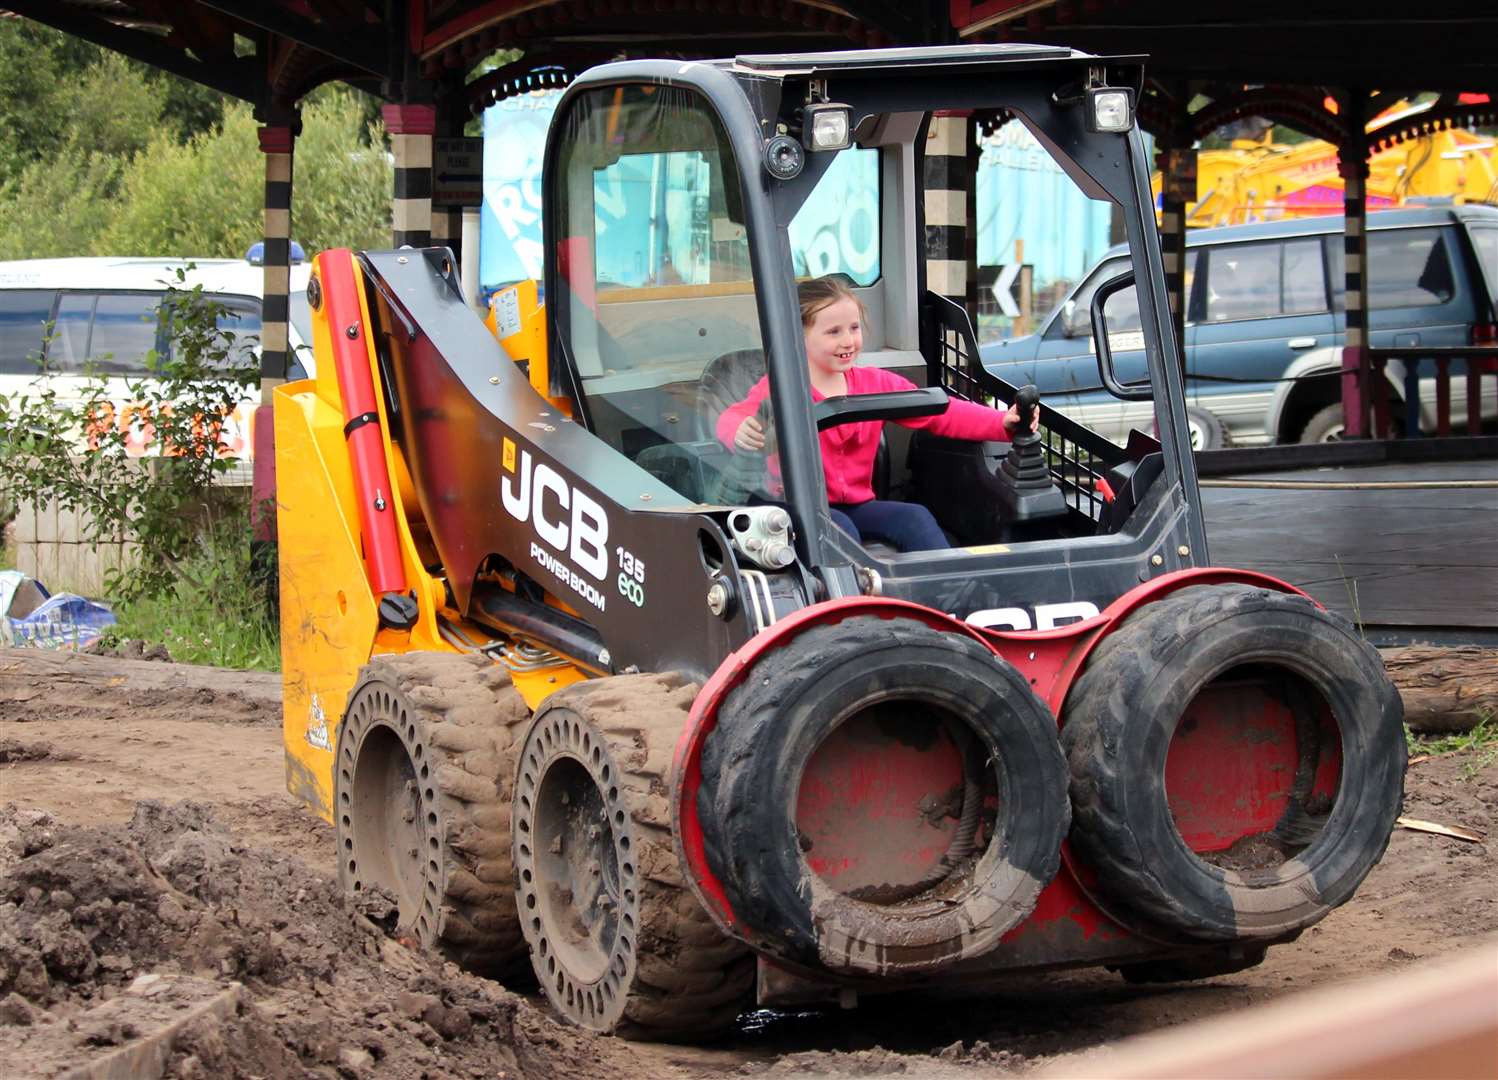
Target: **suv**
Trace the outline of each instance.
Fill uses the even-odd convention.
[[[223,307],[242,346],[258,354],[264,270],[253,262],[254,248],[246,260],[90,257],[0,262],[0,395],[22,392],[44,372],[64,400],[80,391],[87,372],[114,380],[145,377],[148,352],[163,354],[170,345],[157,307],[180,269],[186,272],[180,288],[199,286]],[[300,378],[311,364],[310,314],[305,293],[310,267],[305,263],[291,266],[288,339],[294,378]],[[232,417],[225,438],[244,468],[234,470],[234,482],[247,482],[253,453],[250,422],[260,396],[253,391]]]
[[[1342,430],[1339,372],[1345,324],[1343,218],[1326,217],[1198,230],[1187,234],[1185,347],[1189,419],[1194,447],[1334,440]],[[1470,345],[1490,338],[1498,304],[1498,207],[1468,206],[1380,211],[1367,218],[1371,347]],[[1095,289],[1128,268],[1127,251],[1121,246],[1111,249],[1046,320],[1040,332],[981,348],[986,369],[1011,383],[1033,382],[1072,417],[1122,443],[1130,429],[1153,423],[1153,404],[1116,399],[1101,389],[1088,312]],[[1114,293],[1106,305],[1109,341],[1120,378],[1128,381],[1143,377],[1144,355],[1133,288]],[[1391,360],[1387,369],[1396,418],[1402,416],[1403,364]],[[1421,391],[1423,427],[1434,428],[1434,393],[1427,384]],[[1465,364],[1453,362],[1453,400],[1461,400]],[[1498,398],[1485,387],[1483,416],[1498,415]]]

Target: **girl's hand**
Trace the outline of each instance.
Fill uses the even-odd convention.
[[[753,451],[764,450],[766,443],[764,429],[757,417],[752,415],[744,420],[736,431],[734,438],[734,447],[740,450]]]
[[[1020,416],[1017,404],[1011,404],[1004,415],[1004,426],[1006,430],[1012,437],[1020,425]],[[1031,418],[1030,433],[1038,432],[1039,416],[1038,407]]]

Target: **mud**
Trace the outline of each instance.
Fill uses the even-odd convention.
[[[240,846],[205,803],[140,803],[128,825],[97,828],[62,825],[48,814],[9,807],[0,812],[0,835],[9,838],[0,894],[0,1059],[24,1065],[25,1075],[50,1076],[143,1037],[160,1024],[157,1014],[174,993],[190,998],[202,979],[214,990],[244,988],[225,1015],[202,1015],[172,1042],[164,1075],[175,1077],[550,1076],[575,1071],[638,1069],[629,1045],[554,1025],[526,1000],[411,949],[394,936],[394,903],[376,894],[350,905],[332,879],[280,854]]]
[[[1009,1076],[1083,1055],[1093,1062],[1121,1038],[1244,1007],[1331,982],[1391,972],[1440,954],[1469,950],[1498,931],[1498,863],[1491,845],[1401,830],[1356,898],[1254,969],[1190,984],[1133,987],[1103,969],[1014,978],[964,995],[863,997],[852,1011],[759,1011],[742,1017],[732,1038],[708,1047],[633,1045],[559,1025],[538,997],[520,995],[413,951],[393,934],[388,902],[345,903],[335,881],[332,830],[286,795],[275,680],[135,661],[89,681],[71,677],[71,663],[47,679],[16,679],[0,656],[0,911],[0,1055],[6,1077],[43,1077],[159,1039],[169,1077],[586,1077],[616,1075],[674,1078],[909,1075],[938,1078]],[[1476,753],[1425,759],[1409,769],[1405,814],[1492,835],[1498,826],[1498,762]],[[168,1016],[183,1023],[165,1037]]]

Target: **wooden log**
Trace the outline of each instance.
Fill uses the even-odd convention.
[[[1486,719],[1498,722],[1498,649],[1469,646],[1444,647],[1418,645],[1380,650],[1385,665],[1403,700],[1406,722],[1413,731],[1435,734],[1466,733]]]

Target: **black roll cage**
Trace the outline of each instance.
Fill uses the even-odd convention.
[[[567,117],[578,96],[594,89],[630,84],[665,86],[694,91],[717,116],[731,145],[740,182],[761,335],[769,374],[787,503],[793,520],[797,555],[806,567],[822,567],[844,561],[836,556],[810,392],[786,224],[831,155],[811,154],[803,175],[788,183],[773,180],[763,165],[764,144],[804,101],[810,80],[821,80],[829,98],[852,106],[852,131],[879,114],[1004,108],[1016,115],[1087,195],[1120,205],[1136,283],[1167,484],[1182,489],[1189,506],[1186,525],[1193,550],[1207,552],[1192,452],[1187,438],[1182,362],[1169,313],[1145,150],[1137,125],[1122,135],[1088,132],[1079,93],[1084,85],[1124,86],[1138,95],[1143,76],[1142,57],[1098,57],[1052,47],[981,45],[739,58],[732,62],[628,61],[592,68],[569,86],[556,110],[544,157],[545,206],[557,206],[561,179],[558,164]],[[553,371],[575,380],[575,366],[561,330],[561,303],[547,303],[548,339]],[[557,214],[547,213],[543,225],[546,297],[565,297],[558,266]],[[581,401],[580,386],[559,387]],[[924,218],[918,199],[912,229]],[[939,370],[937,357],[925,356],[930,369]]]

